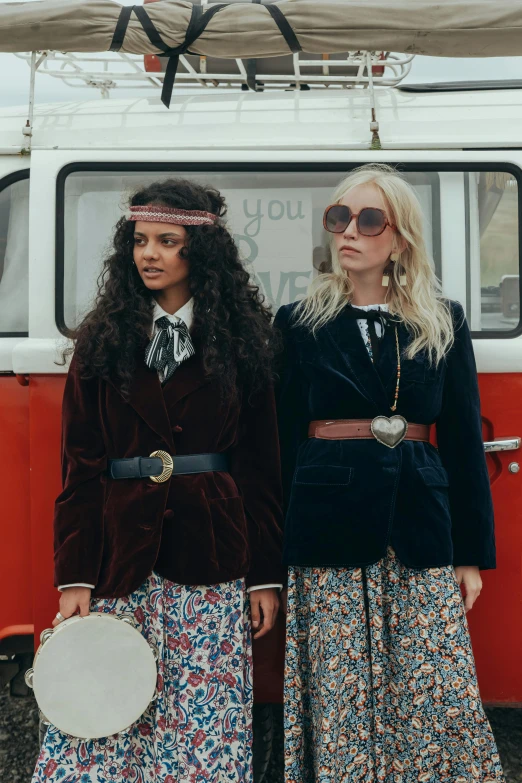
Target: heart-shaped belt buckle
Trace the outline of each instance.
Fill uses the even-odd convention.
[[[408,429],[408,423],[405,418],[399,415],[396,415],[390,418],[383,416],[378,416],[373,419],[371,423],[371,431],[377,441],[390,448],[394,448],[405,439]]]

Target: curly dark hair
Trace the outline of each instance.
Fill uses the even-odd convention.
[[[258,391],[272,375],[273,358],[276,351],[275,338],[271,328],[271,313],[258,286],[254,285],[239,256],[238,248],[224,223],[226,211],[225,200],[216,189],[183,179],[170,179],[156,182],[135,192],[130,201],[130,205],[154,205],[212,212],[220,217],[214,225],[187,226],[186,252],[189,262],[189,286],[194,299],[192,332],[197,340],[206,374],[219,382],[223,396],[235,398],[239,388],[248,389],[249,394]],[[68,333],[74,342],[75,357],[82,377],[87,378],[98,376],[116,383],[125,399],[129,396],[136,359],[149,342],[154,302],[152,293],[144,284],[133,262],[134,224],[123,217],[117,222],[113,241],[114,251],[105,259],[98,281],[98,290],[94,305],[77,329]]]

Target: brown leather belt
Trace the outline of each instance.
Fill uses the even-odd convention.
[[[332,439],[363,439],[376,438],[371,428],[372,420],[344,419],[338,420],[320,420],[310,422],[309,426],[308,435],[311,438]],[[429,442],[430,436],[430,425],[408,423],[406,434],[400,439]],[[384,419],[387,417],[377,417]]]

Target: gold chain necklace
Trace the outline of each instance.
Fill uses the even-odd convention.
[[[397,325],[395,325],[395,340],[396,344],[397,366],[397,373],[396,384],[393,403],[390,407],[390,411],[395,411],[397,407],[398,402],[400,381],[401,371],[400,350],[398,336],[398,332]],[[374,360],[372,356],[372,363],[374,363]]]
[[[400,350],[399,345],[397,324],[395,326],[396,351],[397,353],[397,375],[395,392],[393,405],[391,406],[391,410],[394,411],[396,410],[398,401],[399,394],[399,390],[401,371]]]

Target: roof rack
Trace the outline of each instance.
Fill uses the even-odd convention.
[[[267,89],[284,89],[288,90],[369,88],[372,117],[370,125],[373,146],[379,147],[378,126],[375,115],[374,86],[395,86],[409,73],[414,55],[362,50],[332,55],[317,55],[302,53],[252,60],[235,58],[221,59],[195,55],[180,55],[176,81],[176,89],[212,88],[239,89],[261,91]],[[155,55],[131,55],[119,52],[92,54],[48,51],[16,53],[16,56],[26,61],[31,68],[31,77],[28,120],[24,129],[25,142],[24,153],[30,152],[33,122],[35,79],[37,71],[60,80],[69,86],[95,88],[99,90],[103,98],[109,98],[111,90],[119,88],[146,89],[161,89],[164,77],[162,60]]]
[[[371,78],[367,68],[370,64],[374,85],[395,86],[409,73],[414,55],[358,51],[339,55],[315,55],[299,53],[281,57],[256,60],[255,87],[259,89],[347,88],[368,86]],[[95,54],[43,51],[40,55],[36,69],[71,86],[93,87],[99,89],[103,97],[109,97],[110,90],[120,88],[159,88],[163,82],[162,62],[156,55],[131,55],[118,52]],[[252,87],[251,68],[252,60],[211,58],[197,55],[181,55],[179,68],[176,77],[176,87],[241,88],[248,89]],[[17,53],[16,56],[31,64],[32,53]],[[264,62],[270,65],[264,69]]]

